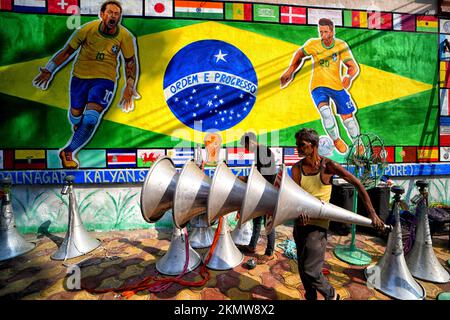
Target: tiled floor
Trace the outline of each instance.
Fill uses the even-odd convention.
[[[170,244],[171,230],[159,231],[149,229],[142,230],[89,233],[101,240],[101,246],[87,255],[65,261],[55,261],[50,259],[50,255],[55,251],[64,234],[44,235],[26,234],[25,238],[36,243],[36,248],[27,254],[0,263],[0,299],[23,299],[27,300],[56,299],[123,299],[125,298],[113,292],[93,294],[85,290],[69,290],[67,286],[73,273],[68,273],[68,265],[77,264],[81,267],[81,287],[109,289],[133,284],[149,276],[157,276],[155,264],[166,252]],[[151,293],[145,290],[133,295],[130,299],[222,300],[227,299],[235,300],[270,299],[284,300],[289,299],[304,299],[304,290],[299,278],[296,261],[283,256],[283,250],[277,246],[275,259],[250,271],[242,265],[254,255],[245,255],[243,262],[232,270],[220,271],[209,270],[210,277],[204,286],[197,287],[174,284],[168,289],[158,293]],[[325,266],[330,272],[327,276],[331,284],[336,288],[342,299],[364,300],[371,299],[389,300],[389,297],[367,286],[363,271],[365,267],[352,266],[337,259],[333,254],[333,248],[338,244],[347,244],[351,237],[329,234]],[[356,242],[357,246],[367,251],[375,263],[384,254],[386,242],[379,238],[358,233]],[[446,261],[450,258],[450,252],[447,246],[448,236],[433,237],[433,247],[440,262],[450,271]],[[450,284],[437,284],[418,280],[426,290],[426,299],[435,299],[440,292],[450,291]],[[277,229],[276,245],[287,239],[292,239],[292,227],[280,226]],[[197,281],[201,279],[200,266],[182,278],[187,281]],[[257,248],[259,253],[263,253],[265,246],[265,237],[261,237]],[[203,255],[209,249],[196,249]]]

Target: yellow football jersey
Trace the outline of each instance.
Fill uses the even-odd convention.
[[[125,59],[130,58],[135,54],[134,41],[134,36],[125,28],[118,24],[116,34],[112,35],[105,34],[100,31],[100,20],[96,20],[88,23],[79,28],[70,39],[69,44],[72,48],[76,50],[81,46],[81,48],[76,59],[73,70],[73,75],[80,78],[85,79],[101,78],[115,81],[117,76],[118,56],[121,50]]]
[[[354,60],[351,52],[346,42],[339,39],[334,39],[333,43],[328,48],[324,45],[321,39],[309,39],[302,48],[303,53],[307,56],[311,56],[313,60],[313,71],[310,89],[311,91],[318,87],[326,87],[335,90],[343,90],[343,87],[341,77],[341,62],[345,62],[349,60]]]

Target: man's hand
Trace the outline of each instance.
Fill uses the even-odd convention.
[[[284,88],[289,84],[292,79],[292,73],[288,71],[287,71],[281,76],[280,80],[280,84],[281,88]]]
[[[343,77],[342,82],[344,89],[348,89],[350,87],[352,80],[351,76],[349,75],[347,75]]]
[[[307,225],[310,219],[309,220],[309,216],[303,213],[302,212],[298,218],[298,223],[297,223],[299,226],[303,226]]]
[[[377,231],[381,232],[384,231],[384,227],[385,225],[383,221],[377,216],[379,215],[373,214],[371,215],[372,225]]]
[[[32,82],[33,86],[42,90],[47,90],[48,86],[50,83],[53,77],[53,75],[51,72],[44,68],[40,67],[40,73],[34,78]]]
[[[122,93],[122,97],[119,103],[119,107],[121,107],[123,112],[127,113],[133,111],[134,109],[134,99],[139,99],[141,98],[139,94],[134,87],[134,85],[126,83],[128,84],[126,86]]]

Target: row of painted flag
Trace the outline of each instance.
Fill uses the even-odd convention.
[[[194,149],[188,148],[180,148],[176,149],[81,149],[77,155],[81,168],[143,168],[150,167],[159,157],[166,156],[171,158],[177,167],[181,167],[188,160],[195,157]],[[7,170],[52,169],[62,169],[59,157],[59,150],[28,149],[18,150],[7,149],[0,151],[0,169]],[[427,162],[450,161],[450,147],[416,147],[412,146],[400,147],[389,146],[385,148],[387,155],[387,162],[392,163],[406,163]],[[225,148],[220,150],[219,161],[226,161],[229,166],[250,166],[254,160],[254,154],[242,148]],[[284,164],[291,166],[299,160],[296,148],[271,147],[277,165]],[[206,160],[206,154],[203,148],[201,157]],[[450,130],[447,133],[450,138]],[[450,122],[448,124],[450,129]]]
[[[227,3],[207,1],[160,0],[127,0],[122,2],[124,16],[142,16],[188,18],[214,20],[228,20],[266,22],[289,24],[300,24],[316,25],[319,19],[325,17],[331,19],[336,26],[340,26],[373,29],[430,32],[438,32],[439,22],[437,17],[428,15],[420,15],[370,11],[332,9],[314,8],[268,4],[246,3]],[[0,0],[0,10],[8,10],[19,12],[66,14],[73,14],[77,12],[75,8],[79,7],[79,13],[89,15],[97,15],[104,0]]]

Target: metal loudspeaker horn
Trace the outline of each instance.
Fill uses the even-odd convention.
[[[368,284],[378,290],[391,297],[402,300],[423,300],[426,294],[425,289],[414,279],[409,270],[404,255],[403,248],[402,235],[399,212],[399,203],[401,194],[404,193],[404,189],[398,186],[394,186],[391,191],[395,193],[394,197],[393,212],[395,221],[395,225],[392,232],[390,232],[385,252],[382,258],[374,265],[367,267],[364,272]]]
[[[273,203],[273,196],[269,198],[271,202],[265,206],[269,208],[266,223],[266,229],[269,234],[274,227],[287,221],[297,219],[302,212],[311,218],[326,219],[338,222],[353,224],[370,227],[373,225],[370,219],[329,203],[320,200],[313,196],[302,188],[288,175],[285,167],[282,175],[280,187],[277,200]],[[254,173],[262,178],[258,171]],[[391,227],[386,225],[385,228],[390,229]],[[271,209],[275,206],[275,210]]]
[[[233,174],[225,162],[221,162],[216,168],[214,174],[208,198],[208,220],[210,225],[219,218],[229,213],[240,209],[243,201],[246,189],[246,184]]]
[[[195,216],[205,213],[207,210],[207,203],[209,192],[211,185],[211,180],[195,163],[193,159],[189,159],[184,165],[176,186],[174,197],[173,210],[173,217],[175,225],[179,228],[183,228]]]
[[[35,248],[35,244],[27,242],[18,232],[16,229],[14,215],[11,200],[10,187],[11,189],[11,177],[6,177],[1,182],[4,193],[0,199],[2,203],[0,210],[0,261],[10,259],[26,253]]]
[[[64,195],[69,194],[68,230],[62,244],[55,253],[51,254],[51,258],[55,260],[63,260],[81,256],[97,248],[101,243],[98,239],[92,238],[88,233],[84,227],[79,213],[75,194],[73,188],[74,176],[69,175],[65,177],[66,184],[63,188],[61,192]]]
[[[428,182],[420,180],[415,183],[419,188],[420,196],[417,205],[418,224],[416,230],[416,234],[415,241],[412,248],[406,256],[406,261],[412,275],[417,278],[423,280],[438,283],[446,283],[450,281],[450,275],[439,262],[433,249],[428,217],[428,208],[427,203],[428,193],[426,189]]]
[[[157,222],[164,214],[168,210],[172,208],[173,202],[173,197],[179,177],[173,162],[169,157],[162,157],[155,162],[149,170],[144,182],[141,192],[141,204],[140,204],[142,216],[147,222],[152,223]]]
[[[246,222],[254,218],[268,214],[273,214],[278,196],[278,189],[264,178],[253,163],[248,179],[245,194],[241,209],[241,213],[238,226],[241,227]],[[266,227],[267,235],[271,232]]]

